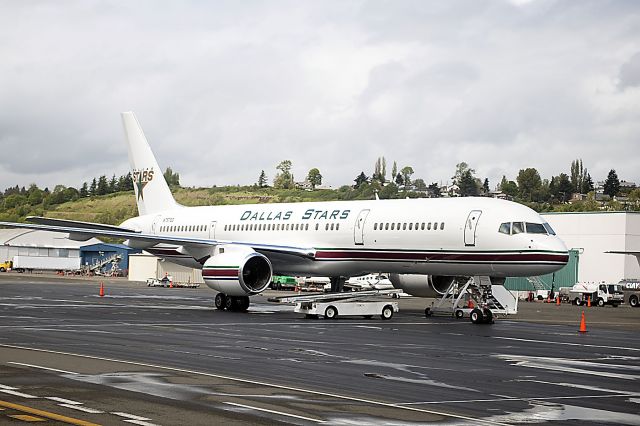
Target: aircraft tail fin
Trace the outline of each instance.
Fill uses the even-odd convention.
[[[151,214],[179,206],[173,197],[160,168],[142,130],[133,112],[121,112],[128,148],[128,153],[135,194],[139,213],[141,215]]]

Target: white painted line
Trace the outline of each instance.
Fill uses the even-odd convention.
[[[0,384],[0,389],[15,390],[19,389],[18,388],[10,386]]]
[[[41,366],[23,363],[15,362],[6,362],[9,364],[24,366],[39,369],[45,370],[62,373],[69,374],[77,375],[80,373],[63,370],[57,369]]]
[[[53,397],[47,397],[45,398],[53,401],[67,404],[78,405],[82,405],[83,403],[66,399],[65,398]]]
[[[427,405],[469,403],[496,402],[511,401],[549,401],[567,399],[581,399],[586,398],[590,399],[597,398],[607,398],[626,397],[629,395],[623,394],[615,394],[611,395],[588,395],[568,396],[546,397],[507,397],[491,399],[460,400],[436,401],[429,401],[405,403],[398,404],[400,405]]]
[[[121,412],[112,412],[111,414],[119,416],[128,419],[126,420],[122,420],[125,422],[142,426],[158,426],[157,424],[147,422],[152,419],[150,419],[143,417],[130,414]]]
[[[291,417],[307,421],[318,423],[324,423],[325,421],[317,419],[310,418],[274,410],[266,409],[237,403],[229,402],[222,402],[225,404],[242,408],[264,412],[275,414],[283,416]]]
[[[582,385],[573,383],[559,382],[551,382],[538,380],[528,379],[521,379],[516,381],[537,383],[558,386],[567,387],[586,390],[618,394],[618,396],[640,396],[640,392],[635,392],[620,390],[597,387],[598,386]]]
[[[94,356],[58,351],[34,348],[15,345],[0,344],[0,347],[63,355],[74,356],[82,358],[99,360],[159,369],[164,370],[191,374],[250,384],[263,386],[291,391],[340,399],[346,401],[362,403],[383,407],[394,408],[417,412],[470,421],[476,424],[504,425],[500,423],[467,416],[413,407],[403,406],[393,403],[373,400],[313,390],[246,379],[174,367],[163,366],[146,363]]]
[[[539,340],[529,339],[515,338],[496,336],[491,336],[491,338],[505,340],[521,341],[526,342],[560,345],[586,347],[612,349],[632,351],[636,351],[640,352],[640,348],[621,347],[615,346],[595,345],[591,344],[577,343],[563,342],[559,342]]]
[[[73,404],[57,404],[60,406],[92,414],[101,414],[105,412],[98,410]]]
[[[4,389],[0,389],[0,392],[8,394],[25,398],[36,399],[40,397],[36,396],[35,396],[27,394],[12,390]]]

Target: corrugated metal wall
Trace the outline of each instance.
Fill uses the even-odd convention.
[[[544,285],[545,289],[550,290],[553,283],[555,291],[556,290],[561,287],[572,287],[578,280],[578,274],[579,254],[578,250],[569,250],[569,261],[565,267],[555,273],[555,279],[553,274],[542,275],[538,277]],[[505,287],[510,290],[515,291],[523,291],[534,290],[533,284],[524,277],[515,277],[511,278],[507,278],[505,282]]]

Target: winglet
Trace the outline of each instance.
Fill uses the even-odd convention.
[[[160,168],[142,130],[133,112],[122,112],[122,117],[128,149],[129,160],[139,214],[142,215],[151,214],[170,209],[178,206],[173,197]]]

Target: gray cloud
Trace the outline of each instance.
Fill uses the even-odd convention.
[[[450,179],[456,163],[464,160],[495,185],[503,174],[513,179],[521,167],[537,167],[544,177],[568,171],[571,160],[581,157],[596,181],[614,167],[622,179],[639,181],[637,139],[640,132],[639,90],[640,7],[636,1],[468,1],[444,2],[406,1],[153,2],[3,2],[0,18],[0,147],[14,155],[0,157],[0,188],[34,182],[47,187],[59,182],[74,186],[95,176],[127,173],[126,154],[118,112],[134,109],[162,166],[170,166],[181,174],[183,184],[201,186],[255,182],[261,169],[272,179],[278,161],[292,159],[296,177],[302,178],[311,167],[319,167],[328,184],[349,184],[361,170],[370,175],[376,157],[385,155],[389,164],[410,165],[428,182]]]

